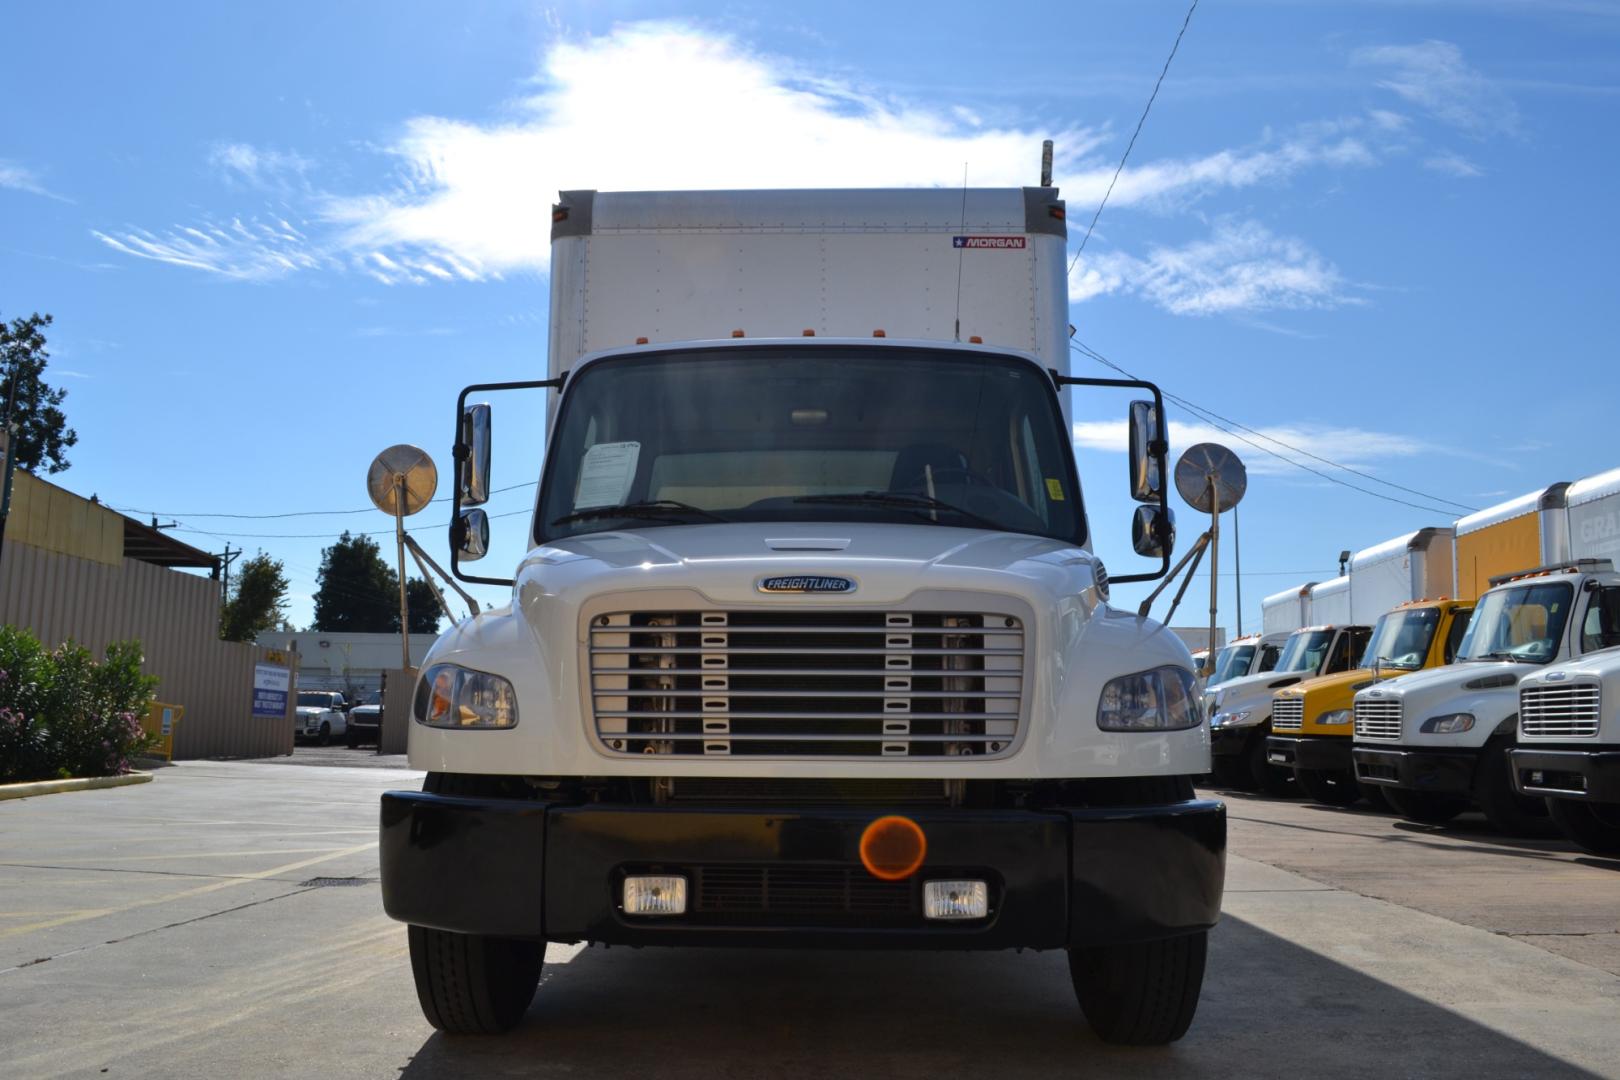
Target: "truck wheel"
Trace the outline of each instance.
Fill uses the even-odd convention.
[[[318,745],[323,746],[329,745],[331,740],[330,722],[323,722],[319,730]]]
[[[1130,1045],[1163,1045],[1179,1039],[1187,1031],[1196,1011],[1207,955],[1207,930],[1192,934],[1151,942],[1068,949],[1071,977],[1082,1012],[1095,1033],[1105,1042]]]
[[[1547,813],[1544,799],[1521,796],[1513,788],[1510,762],[1506,754],[1507,742],[1493,740],[1487,744],[1475,773],[1474,800],[1492,827],[1498,832],[1512,836],[1536,833]]]
[[[345,740],[347,747],[351,749],[358,748],[360,744],[358,733],[354,728],[351,727],[346,730]]]
[[[1353,774],[1338,771],[1316,770],[1306,770],[1295,768],[1294,775],[1297,784],[1311,800],[1329,806],[1346,807],[1355,803],[1362,795]]]
[[[498,1034],[509,1030],[521,1020],[536,992],[543,961],[543,943],[461,934],[412,925],[408,927],[408,941],[415,984],[424,1016],[436,1028],[448,1034]]]
[[[1217,786],[1242,791],[1253,791],[1255,786],[1243,758],[1236,756],[1219,756],[1212,759],[1212,773]]]
[[[1545,801],[1551,818],[1566,838],[1590,854],[1608,857],[1620,857],[1620,807],[1596,806],[1582,801],[1550,798]]]
[[[1357,783],[1361,796],[1375,812],[1389,812],[1393,809],[1388,800],[1385,789],[1382,785]]]
[[[1386,799],[1395,812],[1407,820],[1423,824],[1440,825],[1448,822],[1468,808],[1466,800],[1456,797],[1442,795],[1431,792],[1421,792],[1400,788],[1389,787],[1384,792]]]
[[[1271,796],[1290,796],[1295,794],[1292,775],[1290,771],[1271,764],[1267,759],[1265,729],[1258,730],[1247,751],[1246,758],[1251,778],[1252,788]]]

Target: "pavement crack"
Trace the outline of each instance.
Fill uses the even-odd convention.
[[[186,919],[138,931],[121,937],[80,946],[57,953],[23,962],[9,968],[0,969],[1,976],[59,959],[126,942],[164,931],[196,924],[210,919],[256,907],[289,897],[313,891],[319,887],[299,887],[290,891]]]

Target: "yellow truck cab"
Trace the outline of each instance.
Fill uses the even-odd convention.
[[[1329,805],[1348,806],[1364,793],[1357,783],[1352,751],[1354,732],[1354,695],[1361,689],[1411,672],[1453,663],[1471,615],[1473,603],[1444,599],[1407,601],[1377,619],[1358,668],[1310,679],[1275,692],[1272,708],[1272,733],[1267,740],[1267,758],[1272,764],[1292,769],[1298,787],[1307,798]]]

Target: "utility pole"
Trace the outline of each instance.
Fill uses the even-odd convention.
[[[1236,591],[1236,637],[1243,637],[1242,622],[1242,613],[1243,609],[1241,587],[1241,553],[1239,524],[1237,507],[1235,504],[1232,509],[1234,517],[1233,527],[1234,549],[1234,568]]]
[[[222,585],[222,602],[229,602],[229,589],[230,567],[232,562],[243,553],[242,549],[232,552],[229,542],[227,541],[222,559],[223,580]]]

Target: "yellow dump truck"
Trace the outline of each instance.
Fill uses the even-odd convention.
[[[1272,732],[1267,741],[1267,759],[1274,765],[1291,768],[1302,795],[1328,805],[1351,805],[1364,793],[1357,783],[1352,755],[1355,693],[1375,683],[1414,671],[1453,663],[1473,609],[1472,602],[1442,599],[1410,601],[1381,616],[1376,622],[1358,668],[1308,680],[1275,692],[1272,708]],[[1368,797],[1377,804],[1383,802],[1374,794]]]

